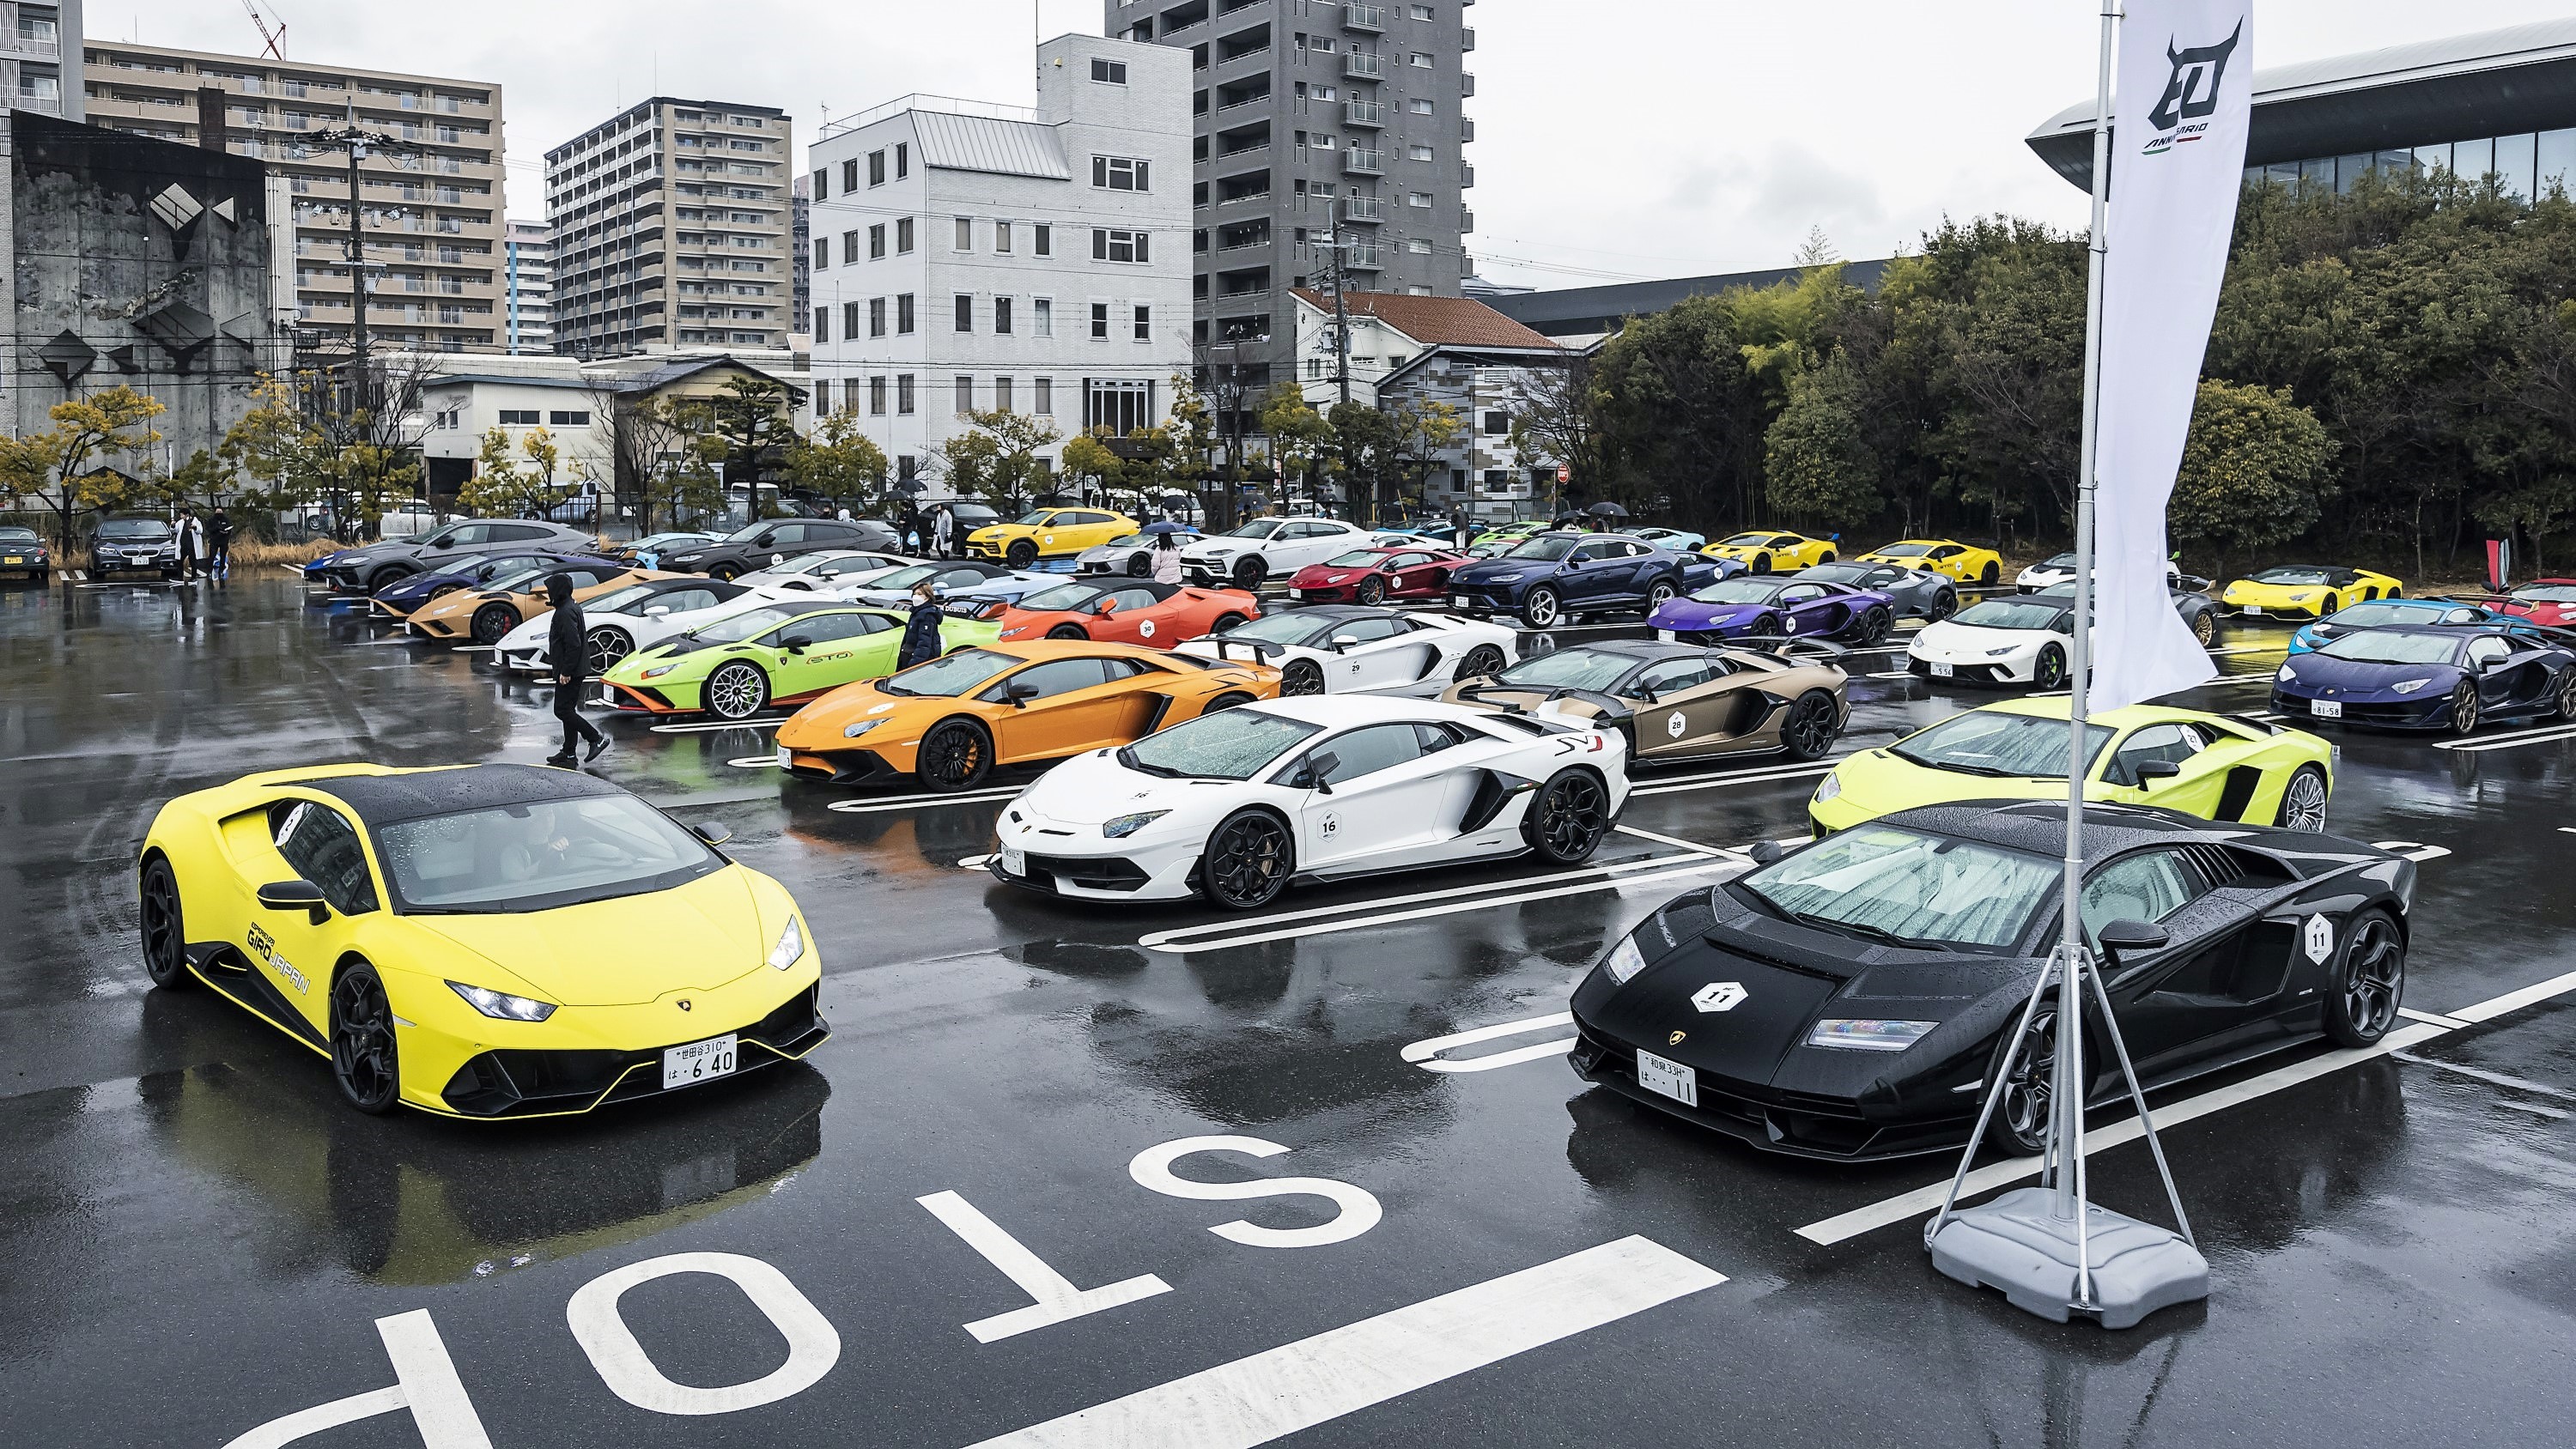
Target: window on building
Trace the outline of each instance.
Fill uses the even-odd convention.
[[[828,307],[815,307],[813,311],[813,342],[820,344],[829,343],[829,321],[830,313]]]
[[[911,374],[897,375],[897,408],[900,415],[913,415],[916,411],[916,398],[915,377]]]
[[[1108,428],[1113,436],[1122,436],[1153,425],[1152,383],[1140,380],[1114,380],[1092,379],[1087,382],[1084,428]]]
[[[1427,4],[1410,4],[1409,9],[1409,18],[1417,22],[1430,22],[1436,19],[1432,5]]]
[[[1425,238],[1413,238],[1406,241],[1406,249],[1408,253],[1416,255],[1431,255],[1434,249],[1432,242]]]
[[[1150,342],[1152,331],[1152,312],[1149,306],[1138,305],[1133,307],[1133,337],[1136,342]]]
[[[916,330],[915,305],[915,294],[901,294],[896,299],[896,308],[897,316],[896,329],[898,335],[912,335]]]
[[[920,460],[916,454],[900,454],[897,460],[899,481],[913,481],[918,475]]]
[[[866,304],[867,316],[867,335],[873,338],[880,338],[886,335],[886,299],[881,297],[869,300]],[[857,315],[860,303],[844,303],[844,336],[850,338],[858,336]]]
[[[962,216],[954,218],[954,249],[959,252],[971,252],[974,247],[974,226],[971,218]]]
[[[1482,431],[1489,436],[1504,436],[1510,432],[1511,421],[1509,413],[1502,411],[1488,411],[1483,414]]]
[[[1091,78],[1096,83],[1127,85],[1127,66],[1125,62],[1095,57],[1090,62]]]
[[[974,378],[970,375],[956,375],[953,380],[955,413],[962,416],[972,411],[974,407]]]
[[[1013,331],[1013,298],[1006,296],[999,296],[994,299],[994,326],[993,330],[996,335],[1011,335]]]
[[[996,376],[993,385],[993,410],[1001,412],[1012,412],[1014,405],[1014,390],[1013,379],[1007,376]]]
[[[869,378],[869,410],[872,415],[883,416],[887,413],[887,386],[888,380],[885,376],[880,375]]]
[[[880,259],[886,255],[886,227],[882,224],[876,224],[868,228],[868,254],[871,259]]]
[[[586,410],[551,410],[549,414],[549,425],[559,427],[588,427],[590,423],[590,413]]]
[[[868,185],[877,186],[884,184],[887,178],[886,171],[886,153],[881,150],[870,153],[867,159]],[[856,163],[845,163],[845,165],[853,165]]]
[[[1040,416],[1051,416],[1053,412],[1053,385],[1051,377],[1038,377],[1033,382],[1033,411]]]
[[[896,178],[901,179],[909,175],[909,143],[898,143],[894,149]]]
[[[1428,145],[1415,144],[1408,147],[1408,159],[1417,162],[1431,162],[1437,160],[1434,148]]]
[[[1408,53],[1407,62],[1410,67],[1427,69],[1432,68],[1434,63],[1432,56],[1426,53]]]
[[[1414,98],[1408,101],[1408,109],[1410,113],[1418,115],[1430,115],[1435,114],[1434,102],[1427,98]]]
[[[1091,307],[1091,337],[1098,340],[1106,340],[1109,334],[1110,316],[1110,305],[1106,303],[1094,303]]]
[[[540,413],[536,410],[501,409],[498,413],[499,424],[503,426],[540,426]]]
[[[1314,132],[1310,139],[1310,148],[1329,151],[1337,149],[1339,144],[1337,134]]]
[[[1149,232],[1094,228],[1093,256],[1095,260],[1126,264],[1140,264],[1149,262]]]
[[[816,169],[812,174],[812,199],[819,202],[829,198],[829,168]]]
[[[1093,185],[1099,189],[1141,192],[1148,191],[1149,163],[1142,159],[1101,156],[1093,156]]]
[[[1045,257],[1051,255],[1052,230],[1051,224],[1040,223],[1032,225],[1033,252],[1035,256]]]
[[[829,269],[830,243],[829,238],[816,238],[813,243],[812,265],[816,270]]]
[[[1033,298],[1032,303],[1032,335],[1041,338],[1052,338],[1052,300],[1047,298]]]
[[[895,224],[895,250],[897,254],[910,254],[914,249],[914,230],[913,217],[900,217]]]
[[[1415,192],[1408,192],[1407,197],[1408,206],[1418,208],[1430,208],[1433,204],[1433,198],[1429,193]]]
[[[998,254],[1011,254],[1014,248],[1013,225],[1010,221],[995,221],[994,226],[994,251]]]
[[[954,331],[961,333],[971,333],[974,329],[974,315],[973,296],[969,294],[955,294],[953,299],[954,315]]]

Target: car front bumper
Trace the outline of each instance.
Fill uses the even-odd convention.
[[[665,1050],[731,1034],[736,1038],[736,1069],[719,1081],[803,1057],[827,1040],[831,1030],[819,1011],[819,983],[810,983],[764,1011],[763,1001],[777,997],[773,982],[757,982],[766,992],[741,990],[739,984],[692,995],[688,1023],[708,1030],[661,1041],[675,1013],[656,1007],[578,1009],[585,1017],[615,1014],[654,1019],[640,1046],[606,1040],[631,1034],[615,1028],[580,1034],[603,1038],[602,1044],[535,1047],[487,1047],[472,1051],[447,1071],[449,1057],[468,1042],[414,1032],[401,1041],[406,1071],[405,1097],[415,1106],[453,1116],[493,1119],[568,1115],[587,1112],[605,1104],[673,1094],[704,1082],[664,1086],[661,1066]],[[415,1068],[425,1078],[446,1070],[434,1102],[415,1099],[410,1080]]]
[[[1693,1106],[1643,1087],[1636,1076],[1636,1045],[1614,1039],[1577,1014],[1578,1037],[1568,1059],[1578,1076],[1638,1103],[1739,1139],[1759,1149],[1791,1156],[1843,1162],[1882,1160],[1953,1150],[1966,1142],[1975,1122],[1972,1114],[1930,1121],[1875,1119],[1851,1100],[1782,1090],[1723,1078],[1703,1070],[1696,1072],[1698,1105]]]
[[[1154,839],[1151,830],[1121,841],[1103,838],[1098,826],[1075,825],[1034,816],[1017,806],[1007,810],[996,831],[999,847],[987,866],[995,878],[1011,885],[1064,898],[1105,901],[1182,900],[1198,894],[1194,878],[1204,847],[1203,839],[1175,836]]]
[[[2320,717],[2315,708],[2321,697],[2286,692],[2276,685],[2270,699],[2272,712],[2303,724],[2346,724],[2406,730],[2443,730],[2451,727],[2449,693],[2430,690],[2411,698],[2360,700],[2338,697],[2324,701],[2341,706],[2340,714],[2332,718]]]

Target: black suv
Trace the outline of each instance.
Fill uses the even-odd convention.
[[[662,570],[703,574],[727,580],[776,565],[785,559],[824,549],[851,549],[894,552],[896,541],[892,527],[876,520],[782,519],[755,522],[714,543],[678,549],[659,560]]]

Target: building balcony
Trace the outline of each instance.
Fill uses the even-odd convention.
[[[1355,100],[1346,101],[1344,108],[1345,125],[1352,127],[1374,129],[1383,129],[1385,122],[1382,103],[1374,100]]]
[[[1354,196],[1346,198],[1344,205],[1343,220],[1356,223],[1381,224],[1385,221],[1385,201],[1378,196]]]
[[[1471,143],[1477,139],[1476,124],[1474,118],[1462,118],[1462,141]]]
[[[1462,98],[1473,98],[1477,93],[1476,78],[1473,72],[1464,72],[1461,78],[1462,85],[1461,94]]]
[[[1473,232],[1476,228],[1473,210],[1462,208],[1460,229],[1462,233]]]
[[[7,32],[0,32],[0,56],[43,61],[58,61],[61,55],[58,40],[44,39]]]
[[[1387,27],[1386,6],[1378,3],[1347,3],[1342,6],[1344,28],[1373,33],[1383,33]]]
[[[1472,27],[1464,27],[1461,33],[1462,40],[1461,45],[1462,52],[1473,52],[1476,48],[1476,30]]]
[[[1471,164],[1462,166],[1462,188],[1473,188],[1476,184],[1476,176],[1475,167]]]
[[[1344,152],[1343,174],[1353,176],[1379,177],[1384,175],[1384,164],[1383,153],[1373,148],[1352,147]]]
[[[1376,80],[1384,78],[1383,58],[1375,53],[1355,50],[1345,53],[1343,73],[1347,78]]]
[[[1349,245],[1343,264],[1347,270],[1375,272],[1382,269],[1379,246],[1373,242],[1362,242]]]

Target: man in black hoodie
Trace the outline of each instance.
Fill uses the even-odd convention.
[[[562,750],[547,763],[569,769],[586,760],[594,760],[609,747],[609,739],[578,712],[583,688],[589,674],[585,616],[574,597],[571,576],[557,573],[547,579],[547,591],[551,606],[548,655],[555,681],[554,710],[564,729]],[[588,743],[587,755],[577,759],[575,749],[585,739]]]

